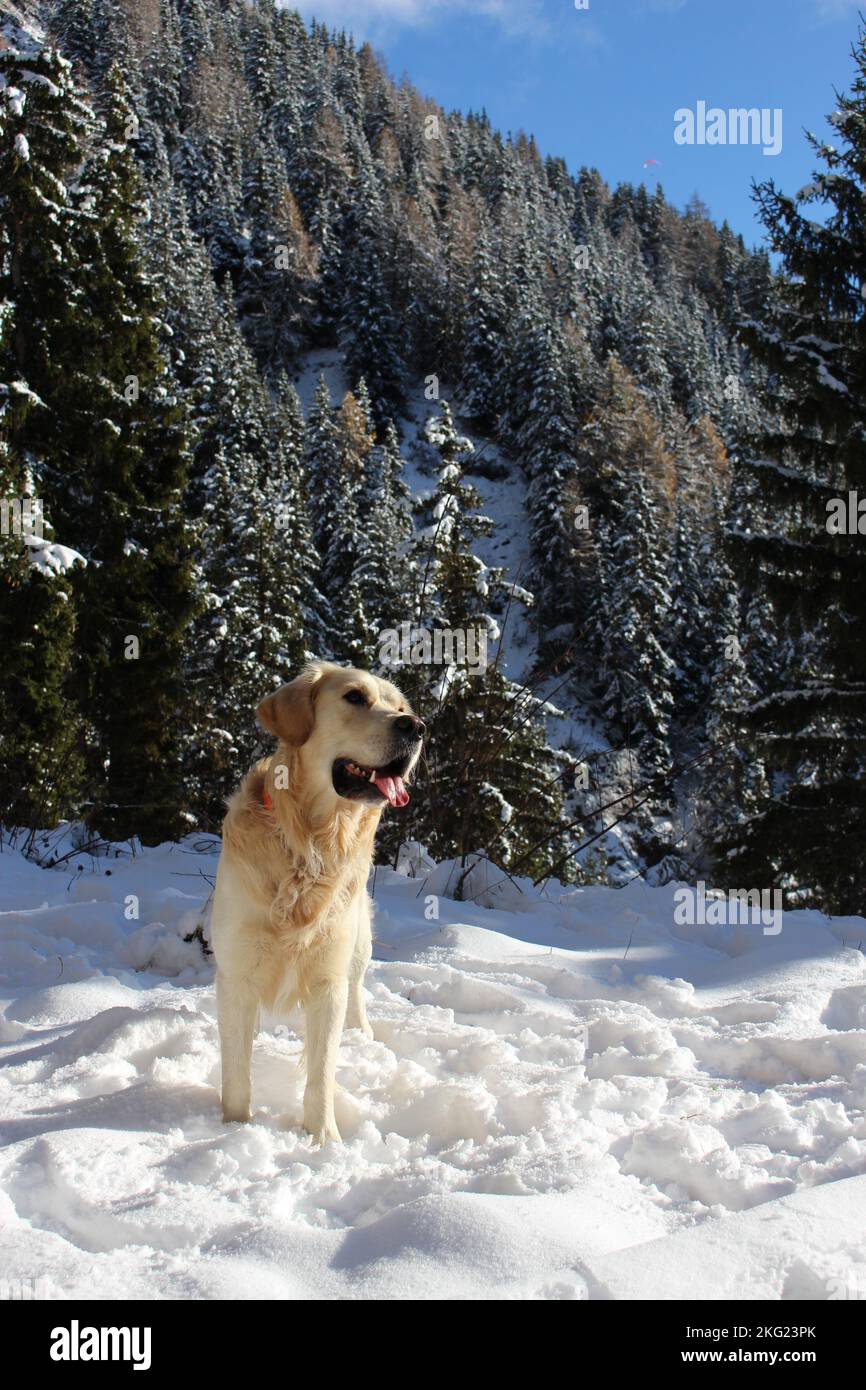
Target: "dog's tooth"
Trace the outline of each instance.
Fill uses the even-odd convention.
[[[368,780],[372,784],[375,780],[375,775],[376,771],[374,768],[370,773]]]

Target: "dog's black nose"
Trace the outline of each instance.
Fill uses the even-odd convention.
[[[408,715],[397,716],[394,722],[394,728],[402,734],[411,735],[415,735],[419,740],[423,738],[426,731],[426,727],[422,720],[414,716]]]

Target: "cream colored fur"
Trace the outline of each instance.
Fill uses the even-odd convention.
[[[222,1065],[222,1102],[225,1121],[248,1121],[251,1113],[251,1054],[259,1007],[283,1011],[300,1001],[306,1013],[304,1125],[318,1143],[340,1139],[334,1113],[335,1070],[343,1023],[373,1037],[364,1005],[363,979],[371,954],[371,906],[366,889],[376,830],[386,801],[373,806],[337,795],[330,775],[335,758],[349,758],[362,766],[382,767],[394,758],[394,720],[412,712],[398,688],[365,672],[318,662],[307,668],[298,679],[264,700],[259,708],[259,721],[280,740],[275,754],[255,765],[228,803],[210,933],[217,963],[217,995]],[[362,706],[347,703],[345,694],[360,689],[368,703]],[[266,809],[264,793],[269,795],[273,810]],[[420,753],[420,737],[411,767]]]

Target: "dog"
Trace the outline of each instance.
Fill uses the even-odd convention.
[[[341,1140],[334,1113],[335,1070],[343,1024],[372,1038],[364,1004],[363,979],[372,953],[371,904],[366,888],[377,828],[384,808],[404,806],[410,798],[407,788],[420,756],[425,727],[395,685],[366,672],[319,661],[262,701],[258,709],[259,724],[278,739],[277,753],[254,766],[227,804],[211,922],[211,941],[217,964],[217,1004],[222,1066],[222,1107],[225,1122],[250,1120],[252,1047],[260,1006],[281,1014],[299,1002],[306,1012],[304,1126],[318,1144]]]

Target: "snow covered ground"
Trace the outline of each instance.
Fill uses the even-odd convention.
[[[367,984],[375,1041],[348,1032],[341,1047],[337,1112],[345,1143],[316,1150],[301,1129],[300,1022],[264,1022],[255,1046],[253,1123],[224,1127],[218,1111],[219,1063],[211,962],[194,938],[219,853],[217,841],[192,837],[180,845],[97,858],[77,855],[42,869],[6,843],[0,858],[0,1267],[4,1279],[58,1298],[636,1299],[866,1297],[866,923],[791,913],[775,937],[755,927],[682,927],[674,923],[674,888],[517,889],[483,866],[491,908],[445,897],[451,865],[416,879],[381,868],[376,875],[376,949]]]

